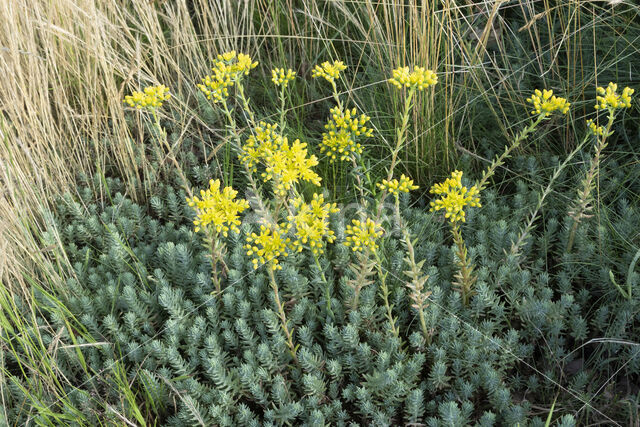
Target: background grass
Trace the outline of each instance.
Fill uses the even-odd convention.
[[[525,99],[535,87],[547,87],[570,99],[574,106],[570,120],[555,123],[522,149],[532,153],[566,153],[583,131],[584,118],[590,114],[596,86],[612,81],[638,88],[640,69],[640,7],[631,2],[577,1],[474,1],[271,0],[168,0],[123,2],[115,0],[16,0],[0,2],[0,289],[2,312],[0,327],[13,339],[4,339],[3,352],[18,344],[29,349],[33,359],[23,361],[33,373],[32,393],[59,390],[52,354],[62,348],[74,350],[75,343],[43,343],[33,321],[42,307],[32,303],[33,319],[12,317],[12,295],[22,294],[31,302],[34,291],[49,293],[60,316],[66,319],[70,335],[85,333],[55,296],[66,292],[60,280],[72,271],[55,233],[43,234],[50,221],[43,213],[56,195],[75,190],[77,174],[86,174],[97,195],[104,193],[105,175],[121,175],[131,198],[144,201],[153,191],[149,170],[141,166],[142,123],[123,108],[123,95],[149,84],[166,83],[175,95],[164,117],[176,151],[199,144],[207,154],[207,169],[228,179],[230,172],[218,155],[225,142],[214,113],[204,108],[194,85],[206,73],[215,54],[230,49],[248,52],[260,61],[251,95],[259,111],[269,115],[274,102],[265,85],[270,67],[290,66],[301,76],[293,88],[290,123],[313,146],[317,141],[330,104],[327,87],[309,78],[314,63],[340,58],[349,66],[343,88],[351,103],[371,116],[377,136],[366,148],[368,163],[379,172],[386,166],[400,99],[384,82],[393,67],[416,64],[437,70],[441,79],[436,91],[419,97],[410,137],[401,154],[401,172],[407,172],[424,188],[456,166],[461,152],[473,152],[476,167],[503,147],[527,118]],[[611,150],[630,153],[638,148],[637,107],[622,124]],[[324,175],[338,193],[346,171],[324,165]],[[123,389],[123,399],[131,400],[131,392],[115,370],[113,383]],[[137,417],[129,404],[113,410],[127,419]],[[304,135],[308,128],[318,132]]]

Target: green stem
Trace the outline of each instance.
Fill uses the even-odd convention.
[[[245,162],[241,162],[243,166],[247,179],[255,197],[254,201],[258,204],[257,209],[260,212],[267,212],[256,182],[251,171]],[[226,101],[222,101],[223,111],[229,123],[229,125],[232,135],[235,140],[238,151],[242,151],[242,145],[240,135],[239,135],[236,122],[232,114],[227,105]]]
[[[248,120],[249,124],[252,128],[256,128],[256,123],[254,114],[249,105],[249,99],[245,97],[244,88],[240,80],[236,84],[236,85],[238,91],[238,95],[242,102],[243,109],[247,115]]]
[[[343,106],[338,93],[337,86],[334,80],[331,81],[332,89],[332,94],[337,105],[340,110],[342,110]]]
[[[176,158],[172,148],[168,141],[166,130],[161,126],[156,110],[152,109],[151,111],[154,119],[154,124],[159,134],[159,146],[162,146],[163,142],[167,148],[168,152],[168,156],[174,165],[183,183],[184,188],[189,197],[193,197],[190,187],[189,182],[185,176]]]
[[[284,132],[285,124],[285,112],[286,100],[285,87],[281,87],[279,94],[280,102],[280,118],[279,122],[280,132]]]
[[[335,318],[334,314],[331,307],[331,298],[330,287],[329,283],[326,278],[323,270],[319,261],[317,253],[313,252],[313,257],[316,265],[320,273],[321,278],[325,286],[325,291],[326,305],[327,311],[331,318]]]
[[[481,179],[476,184],[478,191],[481,192],[486,188],[487,181],[494,175],[496,170],[499,166],[503,165],[505,160],[510,156],[511,152],[517,148],[537,127],[545,117],[545,114],[540,114],[535,121],[521,131],[512,142],[511,145],[507,146],[504,152],[494,160],[488,168],[484,171]]]
[[[457,222],[452,222],[452,233],[456,247],[456,254],[458,258],[458,263],[459,271],[456,276],[456,280],[458,285],[458,291],[462,294],[463,305],[467,306],[473,291],[472,287],[477,278],[475,276],[473,272],[473,265],[469,262],[467,249],[462,236],[460,228]]]
[[[356,181],[356,187],[360,194],[360,203],[363,209],[366,202],[364,194],[364,190],[360,173],[356,172],[358,168],[358,165],[355,154],[351,154],[351,159],[353,167],[352,173]]]
[[[396,195],[395,210],[396,221],[403,234],[404,243],[407,248],[407,256],[406,260],[409,264],[410,270],[406,273],[412,278],[412,286],[409,286],[411,293],[410,295],[415,304],[414,307],[418,313],[422,333],[428,345],[430,345],[432,334],[428,331],[424,314],[424,310],[426,305],[424,301],[428,298],[431,292],[423,293],[424,285],[428,277],[421,276],[421,267],[415,260],[415,253],[410,234],[407,227],[404,224],[400,212],[399,199]]]
[[[396,145],[392,151],[392,157],[388,172],[387,179],[390,182],[393,178],[393,173],[397,163],[398,155],[406,140],[406,136],[410,115],[410,110],[412,106],[412,102],[415,92],[415,88],[410,88],[406,97],[405,100],[401,121],[401,126],[397,128]],[[380,218],[382,211],[383,204],[388,194],[386,189],[382,190],[382,191],[377,210],[376,221]]]
[[[590,166],[585,177],[582,190],[579,194],[578,202],[573,213],[573,222],[568,239],[567,248],[567,253],[571,252],[573,246],[578,225],[588,206],[591,192],[593,188],[593,180],[597,178],[599,174],[599,166],[602,152],[607,146],[606,139],[612,134],[611,129],[615,116],[613,110],[610,109],[608,122],[601,137],[596,136],[596,145],[594,155],[590,162]]]
[[[385,306],[386,312],[385,316],[389,322],[390,326],[390,330],[395,337],[399,339],[399,332],[396,326],[396,322],[393,316],[392,309],[393,308],[389,302],[389,290],[386,281],[387,273],[383,273],[382,268],[382,261],[379,256],[376,250],[373,251],[376,261],[376,266],[381,283],[380,287],[381,291],[381,295]]]
[[[296,354],[297,348],[293,341],[293,330],[289,330],[288,323],[284,309],[284,308],[280,300],[278,286],[276,281],[272,263],[268,263],[266,266],[269,275],[271,287],[274,292],[274,297],[275,301],[278,311],[279,318],[281,323],[281,327],[285,335],[289,349],[290,354],[296,364],[298,363]]]
[[[214,284],[216,290],[215,291],[217,296],[221,296],[221,284],[217,272],[217,262],[219,257],[217,250],[217,233],[214,231],[209,234],[210,242],[211,259],[212,271],[212,280]]]
[[[397,129],[397,138],[396,145],[392,153],[392,158],[388,173],[387,180],[391,180],[393,178],[393,174],[397,161],[398,155],[404,144],[406,140],[406,134],[407,132],[410,114],[410,110],[412,106],[412,102],[415,91],[412,87],[409,91],[405,100],[403,113],[402,118],[401,127]]]

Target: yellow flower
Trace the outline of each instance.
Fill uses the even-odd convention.
[[[325,61],[320,65],[316,65],[312,71],[312,78],[322,77],[331,83],[334,83],[336,79],[339,79],[341,71],[345,71],[346,67],[342,61],[335,61],[332,63]]]
[[[273,83],[277,86],[281,86],[285,89],[290,81],[294,80],[296,74],[293,70],[289,69],[285,70],[284,68],[276,68],[272,70],[272,79]]]
[[[196,233],[202,229],[208,229],[211,225],[217,233],[221,233],[226,237],[229,229],[239,233],[237,226],[241,224],[237,216],[250,206],[245,199],[234,200],[238,192],[231,187],[226,187],[220,192],[221,185],[220,180],[210,180],[210,186],[206,191],[201,189],[200,197],[186,198],[187,202],[190,207],[195,207],[197,217],[194,221]]]
[[[150,86],[145,88],[143,92],[135,91],[130,95],[125,96],[124,102],[130,106],[139,109],[146,109],[151,110],[159,108],[162,106],[163,102],[169,99],[171,95],[168,88],[162,84],[158,86]]]
[[[594,122],[593,120],[589,119],[588,121],[587,119],[587,124],[590,129],[592,134],[596,136],[603,136],[604,132],[604,130],[603,126],[597,126]]]
[[[401,192],[407,193],[412,190],[418,189],[419,187],[413,184],[413,180],[402,174],[400,180],[394,179],[390,181],[385,179],[380,183],[377,184],[378,188],[382,189],[382,190],[386,189],[390,194],[397,196]]]
[[[301,252],[303,245],[308,244],[313,254],[318,255],[324,253],[324,244],[323,239],[332,244],[335,240],[334,232],[329,227],[329,214],[339,212],[336,203],[325,203],[323,194],[313,194],[313,200],[309,203],[305,203],[302,197],[298,197],[293,201],[293,205],[296,210],[296,214],[287,218],[294,225],[297,239],[293,243],[294,248]]]
[[[534,108],[530,113],[534,115],[538,114],[547,117],[557,110],[563,114],[566,114],[569,110],[570,105],[565,98],[553,96],[553,91],[544,89],[541,91],[536,89],[531,97],[527,99],[527,102],[532,103]]]
[[[286,236],[291,226],[289,225],[280,224],[278,225],[268,225],[270,226],[261,225],[259,234],[253,233],[246,238],[247,243],[244,247],[247,251],[247,255],[253,257],[252,261],[255,270],[260,265],[268,263],[273,270],[282,269],[279,263],[279,258],[288,256],[288,248],[292,241]]]
[[[352,248],[353,251],[360,251],[369,250],[373,252],[378,248],[376,240],[381,237],[383,233],[379,226],[371,219],[367,218],[366,222],[362,222],[356,219],[352,220],[352,225],[347,225],[346,230],[347,237],[344,245]]]
[[[234,71],[241,74],[248,75],[251,69],[255,68],[258,64],[257,60],[254,62],[251,57],[245,54],[241,53],[237,57],[237,62],[233,66]]]
[[[275,193],[280,196],[284,196],[293,186],[301,180],[307,181],[319,186],[321,179],[311,168],[319,163],[315,155],[307,156],[306,144],[297,139],[290,145],[286,137],[283,137],[282,143],[277,151],[269,153],[265,159],[266,166],[265,171],[262,175],[263,180],[266,182],[272,179],[276,182]]]
[[[400,67],[392,71],[392,77],[388,81],[399,89],[405,87],[419,90],[423,90],[430,86],[435,85],[438,81],[438,77],[434,71],[426,69],[423,67],[414,66],[413,71],[410,71],[409,67]]]
[[[239,156],[240,160],[247,165],[248,168],[254,172],[257,170],[256,165],[279,150],[283,142],[283,138],[277,131],[277,124],[268,124],[262,121],[253,131],[252,135],[248,138],[246,142],[242,147],[242,152]]]
[[[445,217],[450,219],[451,223],[455,223],[459,221],[465,222],[465,214],[464,209],[466,206],[473,207],[481,207],[478,189],[474,186],[469,189],[462,185],[461,181],[463,172],[459,171],[453,171],[451,177],[442,183],[434,185],[430,190],[431,193],[443,196],[431,203],[431,212],[445,209]]]
[[[607,88],[597,87],[597,94],[598,92],[597,100],[598,104],[595,105],[594,109],[604,109],[613,110],[623,108],[629,108],[631,105],[631,96],[634,92],[634,90],[628,87],[624,87],[622,94],[617,94],[617,84],[610,82]]]
[[[212,74],[202,79],[202,84],[197,85],[206,96],[215,103],[222,102],[229,96],[228,89],[244,75],[248,75],[249,71],[257,66],[258,62],[253,62],[249,56],[241,53],[236,55],[236,51],[230,51],[217,56],[217,59],[212,68]]]
[[[336,106],[330,110],[331,117],[325,127],[328,132],[323,133],[323,139],[320,146],[320,150],[328,156],[331,162],[334,162],[338,157],[342,160],[348,160],[352,154],[358,155],[362,154],[362,145],[356,142],[358,137],[372,137],[373,130],[365,126],[370,119],[368,115],[362,114],[358,117],[355,108],[345,111],[341,108]]]

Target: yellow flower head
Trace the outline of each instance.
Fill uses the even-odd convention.
[[[276,195],[283,196],[297,183],[301,180],[310,182],[319,187],[321,178],[311,169],[319,163],[315,155],[307,156],[306,144],[297,139],[290,145],[287,138],[283,137],[282,142],[278,150],[270,153],[266,156],[265,161],[266,167],[262,177],[265,182],[273,179],[275,183],[274,191]]]
[[[272,70],[272,79],[273,83],[277,86],[281,86],[285,89],[290,81],[294,80],[296,73],[291,69],[286,70],[283,68],[276,68]]]
[[[527,102],[532,103],[534,108],[530,113],[534,115],[542,115],[546,117],[552,114],[553,112],[558,111],[563,114],[566,114],[569,110],[570,105],[565,98],[557,97],[553,95],[553,91],[544,89],[541,91],[536,89],[531,97],[527,99]]]
[[[312,71],[312,78],[322,77],[331,83],[334,83],[337,78],[338,80],[340,76],[340,72],[346,70],[346,65],[341,61],[335,61],[332,63],[325,61],[320,65],[316,65]]]
[[[362,155],[362,145],[356,142],[358,137],[372,137],[373,129],[365,127],[366,123],[370,120],[369,116],[362,114],[358,117],[355,108],[351,110],[344,110],[336,106],[330,110],[331,116],[328,122],[325,126],[326,132],[322,134],[323,138],[320,147],[321,152],[325,153],[333,163],[338,157],[342,160],[348,160],[352,154]]]
[[[610,82],[607,88],[597,87],[597,104],[595,105],[595,109],[604,109],[613,110],[623,108],[629,108],[631,105],[631,96],[634,92],[634,90],[628,87],[624,87],[622,94],[617,94],[617,84]]]
[[[407,193],[412,190],[418,189],[419,187],[413,184],[413,180],[403,174],[402,173],[400,180],[394,179],[390,181],[383,179],[382,183],[377,184],[378,188],[382,189],[382,190],[386,189],[390,193],[395,196],[399,195],[400,192],[404,192]]]
[[[356,219],[352,220],[352,225],[347,225],[346,230],[347,237],[344,245],[352,248],[353,252],[358,251],[362,252],[366,250],[373,252],[378,248],[376,240],[382,236],[383,231],[372,219],[368,218],[364,223]]]
[[[200,90],[206,95],[207,99],[211,99],[214,103],[223,102],[229,95],[228,88],[234,85],[234,83],[231,79],[231,75],[227,72],[223,70],[213,68],[214,73],[202,79],[202,84],[197,85]]]
[[[234,64],[232,66],[235,72],[241,74],[248,75],[251,69],[255,68],[259,63],[256,61],[252,61],[252,58],[246,54],[240,53],[237,57],[237,62]]]
[[[405,87],[420,90],[420,91],[438,83],[438,77],[434,71],[426,69],[422,67],[415,66],[412,72],[409,67],[400,67],[392,71],[392,77],[388,81],[399,89]]]
[[[257,66],[259,62],[253,62],[251,58],[247,55],[242,53],[238,54],[234,51],[230,51],[217,56],[217,59],[212,68],[212,74],[202,79],[202,84],[198,84],[199,88],[207,97],[215,103],[222,102],[229,96],[228,88],[234,85],[234,83],[240,80],[243,75],[248,75],[250,70]]]
[[[234,200],[238,192],[231,187],[226,187],[220,192],[221,185],[220,180],[211,180],[209,189],[200,191],[200,199],[196,196],[186,199],[189,206],[194,207],[198,216],[194,221],[196,233],[202,229],[206,230],[212,227],[217,233],[221,233],[226,237],[229,229],[239,233],[237,226],[241,224],[237,216],[250,206],[245,199]]]
[[[329,214],[339,212],[336,203],[325,203],[323,194],[313,194],[313,200],[309,203],[305,203],[301,196],[293,200],[293,205],[296,210],[295,215],[289,216],[288,220],[295,225],[295,230],[297,239],[293,242],[293,246],[299,251],[303,250],[303,245],[308,245],[315,256],[324,253],[324,243],[323,239],[332,244],[335,240],[334,232],[329,227]]]
[[[292,241],[286,236],[291,226],[289,225],[280,224],[278,225],[268,225],[270,226],[261,225],[259,234],[253,233],[246,238],[247,243],[244,247],[247,251],[247,255],[253,257],[252,261],[255,270],[260,265],[267,263],[273,270],[282,269],[281,265],[279,265],[279,258],[288,256],[288,248]]]
[[[589,119],[588,121],[587,119],[587,124],[590,129],[591,133],[596,136],[603,136],[604,132],[604,130],[603,126],[597,126],[593,120]]]
[[[124,102],[130,106],[139,109],[144,109],[153,110],[161,107],[164,101],[168,100],[171,95],[168,88],[162,84],[158,86],[150,86],[145,88],[143,92],[135,91],[130,95],[125,96]]]
[[[438,195],[442,197],[430,203],[431,207],[430,211],[437,211],[443,209],[445,210],[445,217],[449,219],[454,224],[459,221],[465,222],[465,214],[464,209],[466,206],[473,207],[481,207],[478,189],[474,186],[469,189],[462,185],[461,181],[463,172],[459,171],[453,171],[451,177],[441,183],[433,185],[429,192]]]
[[[242,147],[242,152],[238,157],[246,166],[255,173],[257,164],[264,160],[279,150],[283,142],[283,137],[277,131],[277,124],[269,124],[262,121],[253,131],[252,135],[248,138],[246,142]]]

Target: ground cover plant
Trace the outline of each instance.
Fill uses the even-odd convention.
[[[5,424],[88,425],[301,425],[544,425],[638,425],[638,158],[637,47],[639,8],[627,2],[386,2],[312,1],[240,2],[180,1],[130,2],[81,0],[17,1],[0,4],[0,176],[0,418]]]
[[[121,180],[102,177],[109,204],[99,203],[86,177],[78,201],[69,194],[60,199],[43,238],[52,245],[58,238],[75,272],[65,283],[67,294],[55,296],[38,286],[32,288],[39,308],[30,321],[33,326],[52,325],[59,335],[31,335],[10,326],[30,317],[28,300],[5,292],[2,297],[7,350],[5,358],[7,417],[17,422],[94,424],[98,422],[181,425],[339,424],[514,425],[575,425],[576,419],[620,423],[612,409],[633,405],[638,376],[636,272],[637,254],[622,243],[634,238],[638,208],[625,200],[636,195],[634,174],[612,164],[609,170],[600,167],[617,116],[632,105],[633,89],[612,84],[596,90],[599,119],[585,123],[584,139],[568,156],[541,165],[533,158],[518,158],[513,190],[499,194],[490,183],[498,170],[541,124],[568,113],[571,103],[549,90],[536,91],[529,97],[531,121],[472,184],[461,170],[431,187],[430,208],[410,205],[409,192],[419,189],[409,177],[395,173],[416,97],[438,84],[438,73],[419,67],[399,67],[389,76],[390,89],[403,92],[404,104],[386,177],[378,181],[362,161],[363,140],[373,135],[369,117],[346,104],[338,87],[347,67],[340,61],[325,62],[313,68],[312,76],[329,83],[334,101],[317,151],[327,153],[323,161],[351,163],[349,185],[358,203],[340,207],[323,192],[322,178],[314,171],[320,162],[307,143],[287,138],[286,87],[296,79],[293,70],[273,69],[272,82],[282,95],[276,122],[259,121],[245,90],[246,78],[259,62],[233,50],[219,55],[199,88],[227,121],[225,130],[234,143],[228,145],[227,162],[237,156],[244,173],[234,175],[236,184],[246,188],[244,199],[233,187],[213,178],[201,192],[193,192],[190,179],[202,178],[198,166],[182,169],[158,114],[173,101],[167,86],[154,86],[124,97],[149,125],[144,176],[168,177],[168,183],[154,183],[155,194],[144,207],[125,197]],[[595,191],[603,211],[612,197],[623,212],[615,235],[605,233],[591,217]],[[578,153],[589,157],[588,166],[567,175],[567,166]],[[49,369],[51,383],[37,389],[33,370]],[[606,363],[589,345],[605,336]],[[595,387],[607,387],[615,402],[605,404]],[[566,186],[569,201],[549,191]],[[528,183],[548,181],[542,191]],[[535,410],[541,403],[554,405],[547,411]],[[37,353],[33,350],[54,347],[56,352]]]

